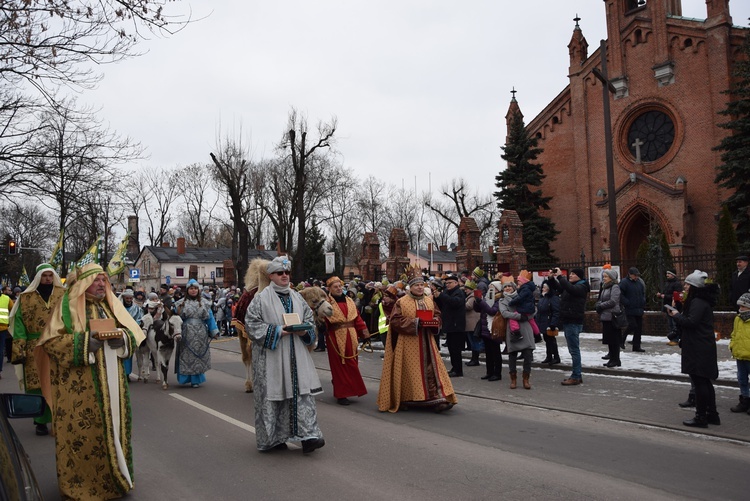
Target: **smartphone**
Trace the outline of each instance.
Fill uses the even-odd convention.
[[[669,305],[665,305],[664,304],[663,309],[668,312],[674,311],[676,312],[679,311],[675,308]]]

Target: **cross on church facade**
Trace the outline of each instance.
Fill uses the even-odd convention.
[[[639,139],[641,138],[636,138],[634,143],[631,145],[635,148],[636,152],[636,158],[635,163],[640,165],[641,161],[641,146],[645,144]]]

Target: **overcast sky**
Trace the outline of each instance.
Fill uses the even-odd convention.
[[[363,178],[371,174],[398,186],[438,189],[453,178],[463,177],[484,193],[494,190],[494,177],[504,164],[500,157],[506,134],[505,119],[513,86],[527,123],[567,85],[568,48],[577,16],[592,53],[606,35],[604,0],[469,0],[462,2],[435,0],[276,0],[214,0],[210,2],[177,3],[175,7],[184,10],[189,4],[197,21],[172,37],[154,39],[142,45],[148,54],[103,68],[104,78],[96,91],[85,94],[80,100],[102,108],[102,115],[116,131],[142,142],[151,157],[139,164],[153,169],[209,162],[219,135],[241,127],[256,160],[271,155],[286,126],[291,106],[306,114],[311,125],[334,116],[338,117],[337,148],[344,164]],[[734,24],[748,26],[750,0],[731,0]],[[705,0],[683,0],[683,16],[705,18]]]

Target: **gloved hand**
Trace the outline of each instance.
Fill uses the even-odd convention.
[[[109,346],[114,349],[117,349],[123,347],[125,343],[124,338],[124,337],[120,336],[122,337],[108,340]]]
[[[603,309],[600,303],[597,303],[595,306],[595,311],[600,314],[601,312],[602,314]]]
[[[89,352],[93,353],[97,351],[101,348],[103,344],[100,340],[96,339],[95,335],[97,334],[97,331],[91,331],[89,334],[89,343],[88,341]]]

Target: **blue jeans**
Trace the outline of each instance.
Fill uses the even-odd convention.
[[[748,383],[748,377],[750,374],[750,360],[736,360],[737,368],[737,377],[742,397],[750,397],[750,387]]]
[[[579,336],[583,328],[583,324],[564,324],[563,328],[569,352],[572,359],[572,373],[571,378],[576,379],[582,379],[582,365]]]

